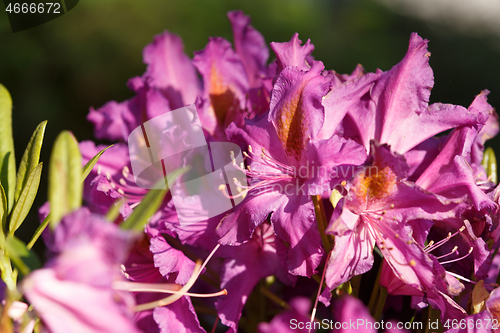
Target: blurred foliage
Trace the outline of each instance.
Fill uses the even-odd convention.
[[[89,107],[99,107],[109,100],[122,101],[133,96],[126,86],[127,79],[144,73],[145,66],[142,62],[142,48],[153,40],[153,36],[167,29],[180,35],[184,40],[186,53],[191,56],[195,50],[203,49],[209,36],[222,36],[232,41],[230,25],[226,17],[226,12],[233,9],[242,9],[252,17],[254,27],[260,31],[268,41],[288,41],[295,31],[304,42],[309,37],[315,46],[314,56],[325,63],[326,67],[341,73],[351,72],[358,62],[370,71],[380,68],[387,71],[402,58],[406,52],[410,33],[415,31],[430,40],[431,62],[435,75],[435,87],[431,96],[431,102],[441,101],[468,106],[476,94],[487,87],[491,92],[489,100],[494,107],[500,105],[500,85],[496,77],[500,72],[499,54],[499,37],[493,35],[465,36],[449,28],[398,15],[372,0],[262,0],[246,1],[240,0],[172,1],[100,0],[82,0],[72,11],[55,20],[31,29],[12,34],[5,11],[0,12],[0,80],[11,92],[14,103],[13,122],[17,156],[21,156],[33,128],[43,120],[48,120],[45,147],[51,147],[57,133],[64,129],[72,130],[79,140],[92,139],[92,127],[86,120]],[[41,161],[48,161],[49,149],[42,150]],[[32,216],[32,231],[37,225],[36,217]],[[35,205],[40,206],[46,198],[39,198]],[[46,186],[46,174],[41,185]],[[41,193],[47,193],[42,186]]]

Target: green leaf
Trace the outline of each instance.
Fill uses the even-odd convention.
[[[125,200],[122,196],[122,198],[116,200],[113,204],[109,209],[106,215],[106,220],[110,221],[111,222],[115,221],[118,217],[120,213],[120,210],[123,205],[125,201]]]
[[[141,231],[146,224],[151,216],[158,210],[165,196],[168,192],[169,188],[161,190],[150,190],[147,194],[142,200],[140,204],[136,207],[131,215],[121,224],[121,228],[123,229]],[[173,183],[181,175],[187,171],[187,168],[180,168],[171,173],[166,177]]]
[[[33,170],[37,167],[39,163],[40,153],[44,136],[47,121],[44,121],[38,125],[33,134],[26,148],[21,160],[18,171],[17,176],[15,192],[15,202],[19,199],[21,192],[26,185],[29,176]]]
[[[33,235],[31,241],[27,244],[27,248],[30,250],[34,245],[51,220],[51,215],[49,214],[40,225],[37,229]],[[82,174],[82,183],[90,172],[100,157],[106,150],[112,146],[112,145],[101,151],[97,154],[83,167]],[[116,202],[110,209],[110,210],[106,216],[107,219],[111,221],[112,218],[113,222],[119,214],[119,209],[123,203],[123,200],[118,200],[121,202]],[[116,214],[115,218],[112,217]]]
[[[494,150],[490,147],[489,147],[485,149],[483,157],[482,164],[485,169],[487,176],[492,182],[497,183],[497,163],[495,154]]]
[[[51,210],[51,227],[54,228],[60,221],[63,216],[76,209],[81,206],[83,185],[81,180],[82,178],[81,155],[77,142],[71,132],[63,131],[57,137],[54,144],[51,156],[49,170],[49,185],[48,194]]]
[[[14,264],[23,275],[27,275],[32,270],[37,269],[41,267],[40,261],[33,251],[28,250],[23,242],[14,236],[8,236],[6,244],[7,251],[11,259]]]
[[[8,204],[8,212],[10,212],[13,206],[14,200],[16,175],[15,172],[15,161],[14,146],[12,132],[12,100],[8,91],[4,86],[0,84],[0,181],[5,191]]]
[[[24,187],[20,195],[18,200],[15,205],[11,217],[9,227],[9,234],[12,236],[22,223],[26,217],[28,213],[31,208],[36,196],[39,186],[41,175],[43,163],[39,163],[35,168],[30,174],[26,182],[26,186]]]
[[[28,250],[32,250],[31,249],[34,245],[45,229],[50,222],[50,212],[40,225],[36,230],[27,246],[26,246]]]
[[[89,160],[83,168],[82,181],[83,182],[89,174],[99,159],[105,151],[113,146],[114,145],[110,145],[102,150],[98,153],[90,160]]]
[[[8,212],[7,200],[5,192],[0,182],[0,208],[1,228],[1,238],[5,237],[4,236],[4,231],[6,227],[6,223]],[[4,246],[0,246],[1,249]]]

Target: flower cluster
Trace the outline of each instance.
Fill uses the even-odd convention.
[[[22,288],[49,332],[201,332],[223,326],[232,331],[284,332],[299,329],[339,328],[333,324],[361,318],[371,324],[385,319],[388,332],[401,320],[428,323],[434,317],[449,331],[464,329],[457,323],[484,320],[481,330],[491,331],[498,319],[500,303],[496,289],[499,255],[499,193],[491,165],[491,152],[484,153],[484,143],[498,133],[498,117],[487,101],[488,90],[479,93],[468,108],[443,103],[428,104],[434,82],[429,60],[428,41],[413,32],[405,57],[390,70],[368,73],[359,64],[350,75],[329,70],[311,55],[315,47],[309,40],[303,44],[296,33],[288,42],[269,44],[275,55],[270,63],[266,41],[240,10],[228,13],[234,36],[233,44],[222,38],[210,38],[207,46],[191,59],[184,53],[181,38],[167,31],[157,36],[143,51],[146,73],[127,82],[135,96],[124,102],[110,102],[97,109],[92,108],[87,119],[94,124],[96,138],[115,142],[101,157],[85,182],[84,195],[87,206],[65,217],[52,234],[46,236],[52,258],[46,267],[29,275]],[[187,225],[180,222],[178,212],[205,209],[201,196],[176,204],[169,193],[149,220],[142,235],[133,237],[98,217],[118,208],[114,224],[123,224],[141,204],[149,191],[136,185],[127,145],[129,134],[145,122],[173,110],[195,104],[207,142],[230,142],[239,146],[245,162],[231,167],[246,176],[247,184],[234,180],[235,193],[222,186],[216,189],[220,195],[240,202],[224,213]],[[85,162],[91,160],[103,147],[88,141],[79,144]],[[210,172],[210,160],[183,156],[179,161]],[[315,294],[311,301],[303,297]]]

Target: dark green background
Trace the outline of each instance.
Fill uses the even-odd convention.
[[[288,41],[294,32],[299,32],[301,40],[311,39],[316,48],[313,55],[324,62],[327,68],[342,73],[351,72],[358,62],[370,71],[377,69],[388,70],[403,57],[407,49],[410,33],[415,31],[430,41],[429,48],[432,54],[430,62],[435,74],[435,87],[432,92],[431,102],[445,102],[468,106],[476,94],[487,87],[491,92],[489,101],[494,106],[500,106],[500,87],[499,38],[492,34],[459,33],[450,27],[398,15],[370,0],[349,1],[293,0],[281,1],[275,0],[231,1],[227,0],[191,1],[84,0],[64,16],[40,26],[13,34],[3,7],[0,16],[0,80],[11,92],[14,104],[13,119],[17,159],[19,160],[33,130],[40,121],[48,120],[45,144],[42,153],[42,161],[47,165],[51,146],[57,134],[64,129],[71,129],[79,140],[92,139],[92,128],[85,118],[90,106],[99,107],[109,100],[122,101],[133,96],[126,86],[127,79],[144,73],[145,66],[142,62],[142,48],[152,41],[154,35],[167,29],[180,35],[184,40],[187,53],[192,56],[193,51],[204,48],[209,36],[222,36],[232,41],[231,30],[225,14],[228,10],[242,9],[253,17],[253,25],[262,32],[267,41]],[[47,170],[45,166],[41,191],[36,205],[41,205],[46,199],[46,178]],[[39,223],[33,213],[21,231],[28,233]]]

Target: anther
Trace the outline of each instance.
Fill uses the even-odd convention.
[[[125,165],[122,169],[122,175],[126,178],[130,175],[130,171],[128,167],[126,166]]]
[[[253,153],[252,146],[250,145],[248,145],[248,151],[251,153]]]
[[[106,178],[109,182],[111,180],[111,176],[108,170],[106,173]]]
[[[119,189],[116,191],[122,195],[124,195],[124,191],[121,189]]]
[[[391,204],[390,207],[392,209],[396,206],[393,204]]]
[[[100,175],[102,170],[101,169],[101,165],[98,165],[97,170],[97,174]]]
[[[417,265],[415,261],[416,260],[411,259],[409,263],[409,265],[413,267]]]

